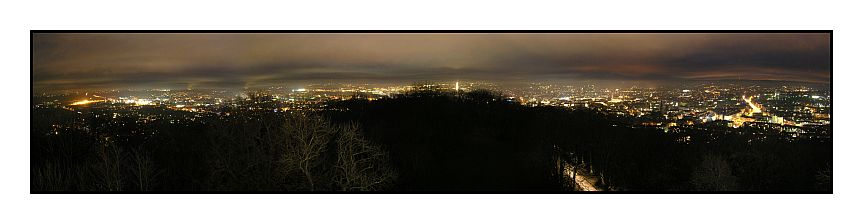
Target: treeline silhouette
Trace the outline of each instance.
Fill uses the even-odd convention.
[[[832,191],[832,150],[830,141],[800,140],[791,142],[770,136],[756,140],[744,131],[711,130],[665,133],[660,130],[630,127],[623,120],[586,109],[522,106],[494,92],[482,90],[469,92],[428,89],[419,90],[370,102],[363,97],[353,100],[330,102],[326,111],[315,113],[283,113],[265,109],[254,111],[226,108],[231,115],[180,124],[163,121],[139,125],[132,122],[120,129],[86,131],[73,129],[47,135],[52,124],[73,122],[82,115],[66,110],[37,109],[31,118],[31,191],[375,191],[418,192],[477,191],[526,192],[566,190],[557,179],[555,162],[562,153],[569,161],[587,164],[613,190],[640,191]],[[131,130],[148,130],[149,135],[127,134]],[[690,136],[691,142],[677,141],[684,135]]]
[[[561,149],[571,162],[588,164],[590,169],[600,175],[610,189],[632,191],[832,191],[832,149],[830,141],[804,139],[789,142],[778,136],[754,136],[750,130],[714,127],[709,130],[689,130],[684,133],[670,133],[650,128],[632,128],[627,119],[604,115],[592,110],[555,107],[526,107],[513,102],[497,93],[483,90],[467,92],[459,92],[422,89],[410,93],[376,101],[356,100],[337,102],[326,116],[337,122],[359,122],[371,140],[388,147],[401,174],[397,188],[408,190],[551,191],[563,190],[555,178],[554,149]],[[688,135],[689,141],[678,141]]]
[[[146,124],[146,128],[136,127],[135,122],[123,123],[126,130],[155,130],[155,135],[124,135],[120,133],[89,133],[75,129],[52,135],[39,134],[52,123],[74,118],[75,112],[53,111],[36,111],[33,121],[31,145],[31,191],[285,191],[368,191],[389,189],[398,174],[390,165],[388,153],[365,139],[355,123],[334,124],[314,114],[290,114],[255,111],[232,110],[233,116],[208,119],[204,122],[192,122],[180,124],[161,122]],[[60,116],[38,116],[49,114]]]

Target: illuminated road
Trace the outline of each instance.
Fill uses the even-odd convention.
[[[577,169],[570,165],[566,169],[565,173],[569,180],[575,183],[576,190],[581,191],[603,191],[596,186],[598,179],[595,175],[590,175],[588,171],[582,167]],[[589,175],[583,175],[587,173]]]
[[[762,112],[760,107],[754,103],[752,101],[752,97],[746,98],[744,95],[743,98],[746,103],[747,103],[752,110],[753,113],[760,113]]]
[[[581,191],[601,191],[594,185],[595,181],[591,181],[589,177],[581,175],[575,175],[575,181]]]
[[[587,165],[583,162],[579,163],[578,160],[571,157],[566,158],[559,158],[556,163],[558,163],[558,169],[560,169],[562,173],[560,173],[563,178],[563,183],[565,188],[577,191],[602,191],[607,190],[603,187],[599,186],[600,180],[599,174],[591,173]]]

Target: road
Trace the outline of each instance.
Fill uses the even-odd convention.
[[[581,175],[575,175],[575,181],[581,191],[601,191],[595,186],[596,181],[596,177],[587,176]]]

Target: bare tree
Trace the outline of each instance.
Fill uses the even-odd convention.
[[[284,145],[286,150],[281,160],[285,171],[290,172],[298,169],[305,177],[308,183],[310,190],[314,191],[317,177],[313,170],[321,163],[319,158],[326,150],[327,145],[330,141],[333,131],[329,122],[320,117],[300,114],[292,117],[287,120],[284,126],[284,132],[286,136]]]
[[[700,166],[696,168],[693,175],[692,182],[696,190],[703,191],[725,191],[736,190],[736,178],[731,173],[731,169],[727,162],[719,155],[712,153],[705,156]]]
[[[149,151],[143,147],[139,147],[131,151],[131,164],[130,168],[134,176],[134,181],[140,191],[147,191],[152,190],[153,185],[154,181],[160,172],[153,161]]]
[[[101,190],[112,191],[121,191],[124,184],[124,180],[122,171],[123,163],[125,159],[125,154],[122,149],[112,142],[108,137],[105,137],[96,142],[94,146],[98,156],[98,160],[95,166],[97,173],[98,182],[96,183],[96,187]]]
[[[337,162],[335,166],[335,181],[342,191],[368,191],[379,190],[394,180],[396,176],[396,172],[389,164],[387,153],[378,146],[374,145],[362,138],[359,127],[355,122],[342,126],[336,140],[338,146],[337,157]]]
[[[828,163],[825,167],[817,172],[816,177],[816,182],[820,189],[823,190],[828,191],[832,191],[832,165]]]

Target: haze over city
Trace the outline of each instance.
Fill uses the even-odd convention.
[[[830,83],[830,35],[821,33],[784,34],[780,33],[679,34],[671,33],[552,34],[506,33],[482,34],[422,34],[398,33],[324,34],[232,33],[182,34],[40,33],[33,36],[33,85],[36,90],[136,88],[196,89],[207,88],[237,89],[283,85],[295,88],[309,84],[332,83],[394,83],[407,84],[420,81],[449,81],[462,80],[492,82],[501,84],[546,81],[605,80],[662,83],[686,80],[773,80]]]

